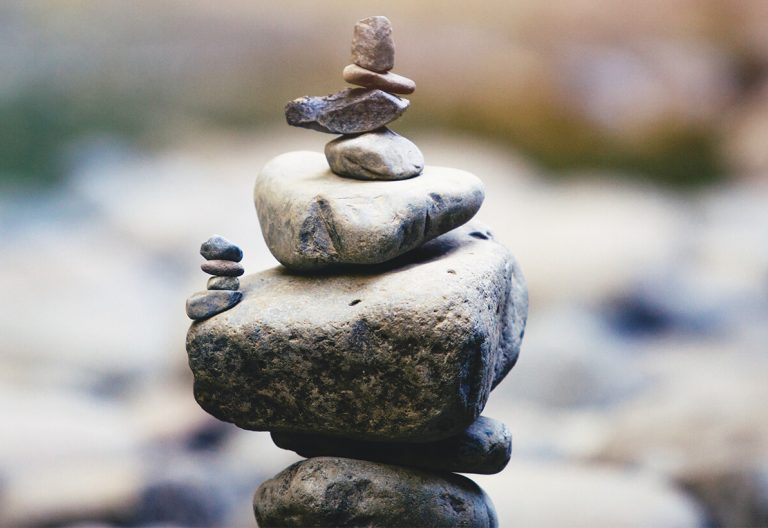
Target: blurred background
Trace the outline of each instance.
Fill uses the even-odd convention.
[[[378,13],[391,18],[398,51],[394,71],[417,81],[410,110],[392,127],[419,144],[429,165],[449,165],[476,173],[487,185],[487,199],[479,216],[516,255],[529,282],[532,310],[519,364],[492,396],[484,414],[507,422],[514,435],[513,461],[501,475],[474,478],[493,498],[503,527],[768,527],[768,6],[766,0],[611,0],[443,2],[175,0],[4,0],[0,5],[0,408],[0,527],[254,527],[250,498],[257,485],[297,459],[273,446],[267,433],[244,432],[207,416],[194,402],[186,360],[184,300],[205,285],[198,244],[216,232],[243,246],[249,273],[275,265],[262,240],[251,199],[254,177],[267,159],[289,150],[321,150],[331,136],[285,126],[282,112],[286,100],[340,90],[354,21]]]

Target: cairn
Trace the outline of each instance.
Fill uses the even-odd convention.
[[[394,51],[390,21],[381,16],[359,20],[353,33],[352,64],[343,69],[344,80],[361,86],[324,97],[301,97],[285,106],[288,124],[341,135],[327,144],[325,153],[293,152],[274,157],[258,174],[253,198],[267,247],[283,266],[245,276],[235,296],[239,299],[223,310],[193,311],[186,343],[197,402],[210,414],[248,430],[270,431],[276,445],[307,457],[260,485],[253,500],[256,519],[261,527],[432,526],[497,527],[492,501],[472,480],[454,473],[496,474],[506,466],[511,452],[511,436],[505,424],[480,415],[492,390],[503,380],[517,360],[527,316],[527,288],[516,261],[484,225],[469,222],[483,203],[484,187],[475,175],[455,169],[427,166],[415,144],[384,127],[402,114],[410,103],[397,95],[413,92],[414,82],[393,73]],[[221,274],[221,252],[205,252],[207,271]]]
[[[242,298],[242,293],[238,291],[240,286],[238,277],[244,273],[244,268],[239,263],[243,257],[243,251],[237,246],[220,235],[214,235],[201,245],[200,253],[206,260],[201,266],[201,270],[213,276],[207,281],[207,291],[198,292],[188,299],[186,305],[186,312],[189,318],[196,320],[202,320],[234,307]]]

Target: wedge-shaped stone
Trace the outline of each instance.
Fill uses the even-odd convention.
[[[428,471],[342,458],[319,457],[294,464],[260,486],[254,495],[254,512],[259,526],[295,528],[315,527],[424,528],[442,527],[495,528],[498,524],[494,506],[488,497],[478,485],[466,477],[449,473]]]
[[[502,471],[509,461],[512,447],[512,437],[506,425],[501,422],[481,416],[465,430],[458,434],[438,441],[413,443],[370,442],[312,434],[283,433],[273,432],[272,439],[278,447],[294,451],[303,457],[336,456],[405,466],[464,473],[494,474]]]
[[[242,302],[212,319],[192,324],[187,337],[189,363],[195,377],[194,390],[198,403],[213,416],[246,429],[318,434],[377,441],[428,441],[442,439],[465,430],[480,415],[492,388],[516,361],[527,312],[527,292],[522,276],[510,252],[492,239],[486,228],[475,225],[456,229],[391,262],[340,274],[297,274],[281,267],[246,276],[241,281]]]
[[[375,264],[393,259],[470,220],[479,209],[484,198],[483,183],[472,174],[460,170],[427,166],[418,178],[396,181],[360,181],[339,177],[331,171],[323,154],[312,152],[291,152],[274,158],[261,171],[255,185],[254,200],[262,232],[268,247],[277,260],[295,270],[314,270],[341,264]]]

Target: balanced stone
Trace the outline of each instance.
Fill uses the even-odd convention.
[[[336,456],[414,467],[464,473],[494,474],[503,470],[510,458],[512,446],[512,438],[506,425],[493,419],[481,416],[461,433],[435,442],[409,443],[369,442],[312,434],[303,434],[272,432],[272,439],[278,447],[294,451],[303,457]]]
[[[242,293],[238,291],[209,291],[197,292],[187,299],[186,304],[186,313],[189,318],[195,320],[203,320],[230,309],[242,300]]]
[[[373,16],[358,21],[354,28],[352,44],[352,62],[364,68],[383,73],[391,70],[394,66],[395,47],[392,37],[392,27],[390,21],[385,16]]]
[[[342,136],[325,145],[325,155],[331,170],[338,175],[357,179],[378,180],[399,180],[414,177],[424,170],[424,158],[417,146],[409,140],[384,127],[376,131],[354,136]]]
[[[341,264],[373,264],[387,261],[411,250],[434,238],[463,224],[473,217],[485,199],[483,183],[471,173],[449,168],[426,167],[420,177],[398,181],[358,181],[339,177],[331,171],[323,154],[312,152],[292,152],[276,157],[263,168],[255,184],[254,199],[262,232],[268,247],[277,260],[286,266],[298,270],[313,270]]]
[[[214,235],[201,245],[200,253],[206,260],[227,260],[235,262],[240,262],[243,257],[243,252],[239,247],[222,236]]]
[[[484,227],[473,225],[458,228],[393,261],[344,273],[301,274],[279,267],[246,276],[241,281],[242,302],[222,315],[191,325],[186,339],[189,363],[195,377],[194,392],[200,406],[215,417],[246,429],[331,435],[363,440],[412,442],[437,440],[463,432],[480,415],[493,385],[498,383],[516,361],[527,314],[527,294],[523,276],[509,251],[491,237]]]
[[[201,269],[208,274],[219,276],[236,277],[241,275],[245,272],[243,266],[237,262],[226,260],[208,260],[201,265]]]
[[[409,101],[377,89],[357,88],[350,88],[324,97],[306,96],[293,100],[286,105],[285,112],[288,125],[307,128],[322,132],[337,134],[355,134],[377,129],[398,118],[409,107]]]
[[[207,283],[207,290],[239,290],[239,278],[232,276],[215,276],[210,278]]]
[[[372,71],[354,64],[350,64],[343,69],[343,79],[349,83],[368,88],[375,88],[380,89],[386,92],[398,94],[409,94],[415,91],[416,86],[414,81],[403,76],[389,72],[387,73],[380,73]]]
[[[465,477],[449,473],[426,471],[365,461],[341,458],[319,457],[294,464],[260,486],[254,495],[254,511],[259,527],[363,527],[379,528],[402,527],[422,528],[441,527],[492,528],[499,526],[492,502],[477,484]]]

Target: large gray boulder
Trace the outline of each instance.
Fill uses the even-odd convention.
[[[260,486],[254,495],[254,511],[259,527],[322,527],[326,528],[351,527],[389,528],[393,527],[432,528],[436,527],[495,528],[498,524],[493,504],[480,487],[466,477],[445,472],[432,472],[359,460],[319,457],[294,464]]]
[[[284,154],[271,160],[258,175],[254,191],[254,200],[262,232],[268,247],[277,260],[295,270],[314,270],[341,264],[374,264],[391,260],[468,221],[476,214],[484,199],[483,183],[472,174],[460,170],[427,166],[421,175],[412,179],[396,181],[360,181],[337,176],[330,169],[324,155],[320,153],[301,151]]]
[[[230,310],[192,325],[186,340],[197,402],[207,411],[221,420],[232,422],[245,429],[324,434],[379,441],[432,441],[460,433],[480,415],[493,385],[500,381],[516,360],[527,315],[527,291],[521,272],[508,250],[494,240],[486,228],[476,225],[459,228],[392,262],[338,274],[299,275],[281,267],[246,276],[241,280],[242,301]]]

